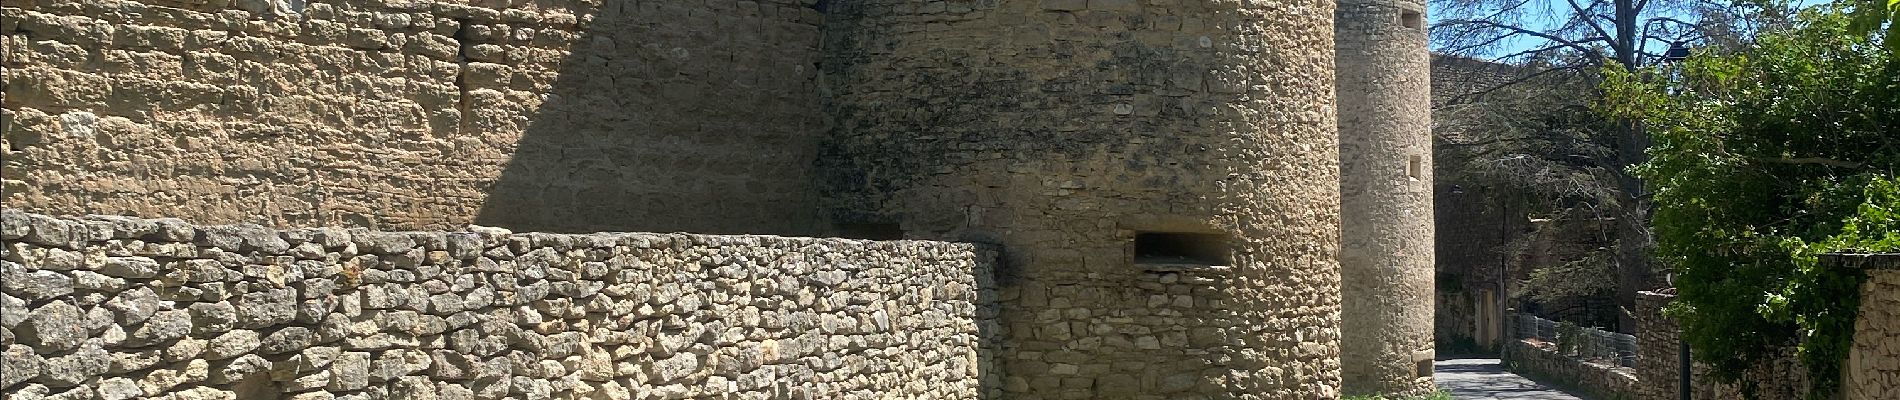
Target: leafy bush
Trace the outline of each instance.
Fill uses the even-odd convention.
[[[1556,341],[1558,353],[1565,356],[1576,356],[1578,348],[1584,339],[1582,335],[1583,330],[1581,326],[1572,322],[1565,321],[1559,324],[1556,332],[1557,336]]]
[[[1679,299],[1669,312],[1679,319],[1698,360],[1713,366],[1718,377],[1732,381],[1778,346],[1797,345],[1816,386],[1810,393],[1827,393],[1837,386],[1858,303],[1859,273],[1817,267],[1817,254],[1841,251],[1900,251],[1900,88],[1900,64],[1880,44],[1881,31],[1850,30],[1851,19],[1835,8],[1805,10],[1793,27],[1763,35],[1755,47],[1732,54],[1699,54],[1681,63],[1635,74],[1606,69],[1605,98],[1599,109],[1614,115],[1645,120],[1653,141],[1649,160],[1635,171],[1654,187],[1654,223],[1659,259],[1675,269]]]

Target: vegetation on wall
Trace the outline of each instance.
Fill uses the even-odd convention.
[[[1777,346],[1797,345],[1816,387],[1812,394],[1828,393],[1839,384],[1839,368],[1850,345],[1860,272],[1819,267],[1817,254],[1848,251],[1900,251],[1900,108],[1900,64],[1882,44],[1884,29],[1867,29],[1856,14],[1829,7],[1805,11],[1789,26],[1765,32],[1748,48],[1699,53],[1681,62],[1633,72],[1606,67],[1602,111],[1618,117],[1645,120],[1653,142],[1648,161],[1633,170],[1654,189],[1654,225],[1659,261],[1676,269],[1677,302],[1669,312],[1680,319],[1696,359],[1714,367],[1717,377],[1734,380]]]

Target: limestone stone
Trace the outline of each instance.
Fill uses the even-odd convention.
[[[201,386],[178,391],[172,394],[171,397],[177,400],[233,400],[237,399],[236,393],[211,387]]]
[[[241,381],[253,375],[266,372],[272,367],[272,363],[264,358],[255,354],[246,354],[236,358],[213,364],[206,381],[213,384],[221,384]]]
[[[221,360],[244,355],[257,349],[261,343],[260,336],[256,331],[242,330],[234,330],[223,334],[211,339],[202,358],[209,360]]]
[[[188,310],[166,310],[155,312],[151,317],[134,329],[126,344],[135,347],[159,343],[186,336],[192,332],[192,318]]]
[[[274,289],[268,291],[245,293],[239,297],[236,310],[236,320],[237,326],[249,329],[263,328],[287,323],[294,319],[297,313],[296,293],[290,289]]]
[[[371,358],[369,353],[361,352],[346,352],[341,354],[330,364],[331,380],[326,389],[334,391],[360,389],[368,386],[370,377]]]
[[[117,323],[126,326],[135,326],[149,319],[158,311],[159,301],[157,294],[151,289],[147,287],[139,287],[121,292],[110,300],[103,304],[104,308],[113,312]]]
[[[102,400],[124,400],[138,398],[142,396],[142,391],[133,380],[122,377],[116,377],[101,380],[95,390],[98,396]]]
[[[37,381],[52,387],[73,387],[87,384],[107,371],[111,360],[107,351],[95,343],[91,343],[73,352],[60,356],[46,358],[42,367],[43,373]]]
[[[228,302],[208,302],[194,303],[188,306],[194,335],[200,337],[211,337],[231,330],[237,327],[238,311],[236,306]]]
[[[33,310],[26,319],[15,330],[16,339],[20,343],[31,345],[36,349],[46,353],[55,353],[71,349],[77,346],[89,336],[82,321],[82,310],[72,304],[61,301],[54,301]]]
[[[0,287],[4,287],[5,294],[32,301],[47,300],[71,294],[74,289],[72,278],[59,272],[46,270],[30,271],[25,270],[21,265],[10,262],[0,262],[0,268],[5,268],[0,274]]]
[[[0,211],[0,237],[9,240],[19,239],[25,236],[31,229],[31,218],[29,214],[17,209],[9,208]]]
[[[7,345],[4,354],[4,359],[0,359],[0,387],[12,387],[19,383],[29,381],[40,376],[43,371],[44,359],[29,346],[18,344]]]
[[[315,343],[316,337],[313,331],[305,327],[292,326],[279,329],[263,337],[257,352],[261,354],[270,355],[302,351]]]
[[[9,295],[0,294],[0,328],[4,328],[10,330],[27,319],[31,312],[27,307],[28,305],[26,301]]]
[[[128,257],[108,257],[99,272],[113,277],[142,279],[155,277],[159,275],[160,266],[157,261],[147,257],[136,256]]]
[[[118,351],[114,352],[108,372],[119,375],[131,375],[135,372],[142,371],[156,365],[160,362],[163,351],[156,349],[148,349],[135,351]]]
[[[178,339],[165,349],[163,355],[164,360],[168,362],[180,362],[198,358],[203,354],[210,344],[210,340],[187,337]]]
[[[335,395],[329,392],[321,391],[317,391],[313,392],[308,392],[292,394],[287,398],[290,400],[332,400],[336,398]]]

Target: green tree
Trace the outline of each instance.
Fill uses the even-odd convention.
[[[1520,62],[1537,67],[1537,71],[1511,83],[1536,83],[1548,75],[1570,75],[1595,81],[1599,70],[1613,67],[1627,71],[1640,70],[1679,57],[1671,52],[1685,46],[1729,48],[1745,45],[1758,32],[1783,22],[1791,7],[1783,0],[1432,0],[1435,21],[1430,35],[1437,52],[1466,56],[1488,54],[1507,62]],[[1591,180],[1576,180],[1578,191],[1593,191],[1600,195],[1591,201],[1592,209],[1614,217],[1617,223],[1613,262],[1617,304],[1633,310],[1637,291],[1655,287],[1651,263],[1652,233],[1647,229],[1652,207],[1645,183],[1628,170],[1644,161],[1649,139],[1640,121],[1611,118],[1565,128],[1572,133],[1588,134],[1589,145],[1607,150],[1600,154],[1562,154],[1557,158],[1515,160],[1535,164],[1558,165],[1592,162]],[[1596,97],[1593,81],[1583,91],[1560,93],[1557,86],[1529,89],[1564,99],[1590,100]],[[1622,314],[1618,330],[1630,331],[1632,319]]]
[[[1816,266],[1816,255],[1834,251],[1900,251],[1900,114],[1900,63],[1882,45],[1882,30],[1863,30],[1857,15],[1833,6],[1803,11],[1791,26],[1765,33],[1750,47],[1727,53],[1699,54],[1681,63],[1635,72],[1607,70],[1601,110],[1618,117],[1645,120],[1653,141],[1649,160],[1634,170],[1654,188],[1654,227],[1660,261],[1677,269],[1678,303],[1669,311],[1680,319],[1696,358],[1715,367],[1718,377],[1731,380],[1779,346],[1797,345],[1820,394],[1838,385],[1839,366],[1850,343],[1860,279],[1856,274]]]
[[[1884,24],[1886,30],[1884,41],[1890,52],[1900,52],[1900,24],[1889,23],[1900,19],[1900,0],[1844,0],[1851,9],[1850,15],[1851,21],[1849,27],[1851,34],[1862,35],[1881,30]]]

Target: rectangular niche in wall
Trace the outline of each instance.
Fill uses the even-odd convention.
[[[1214,233],[1148,232],[1136,232],[1134,243],[1134,263],[1140,267],[1153,270],[1206,268],[1231,265],[1231,251],[1228,235]]]
[[[1423,168],[1422,157],[1417,155],[1409,156],[1407,168],[1407,173],[1410,178],[1415,181],[1423,178],[1424,173]]]
[[[1403,27],[1414,29],[1420,29],[1423,25],[1423,17],[1421,11],[1411,10],[1402,10],[1400,16],[1400,22]]]

